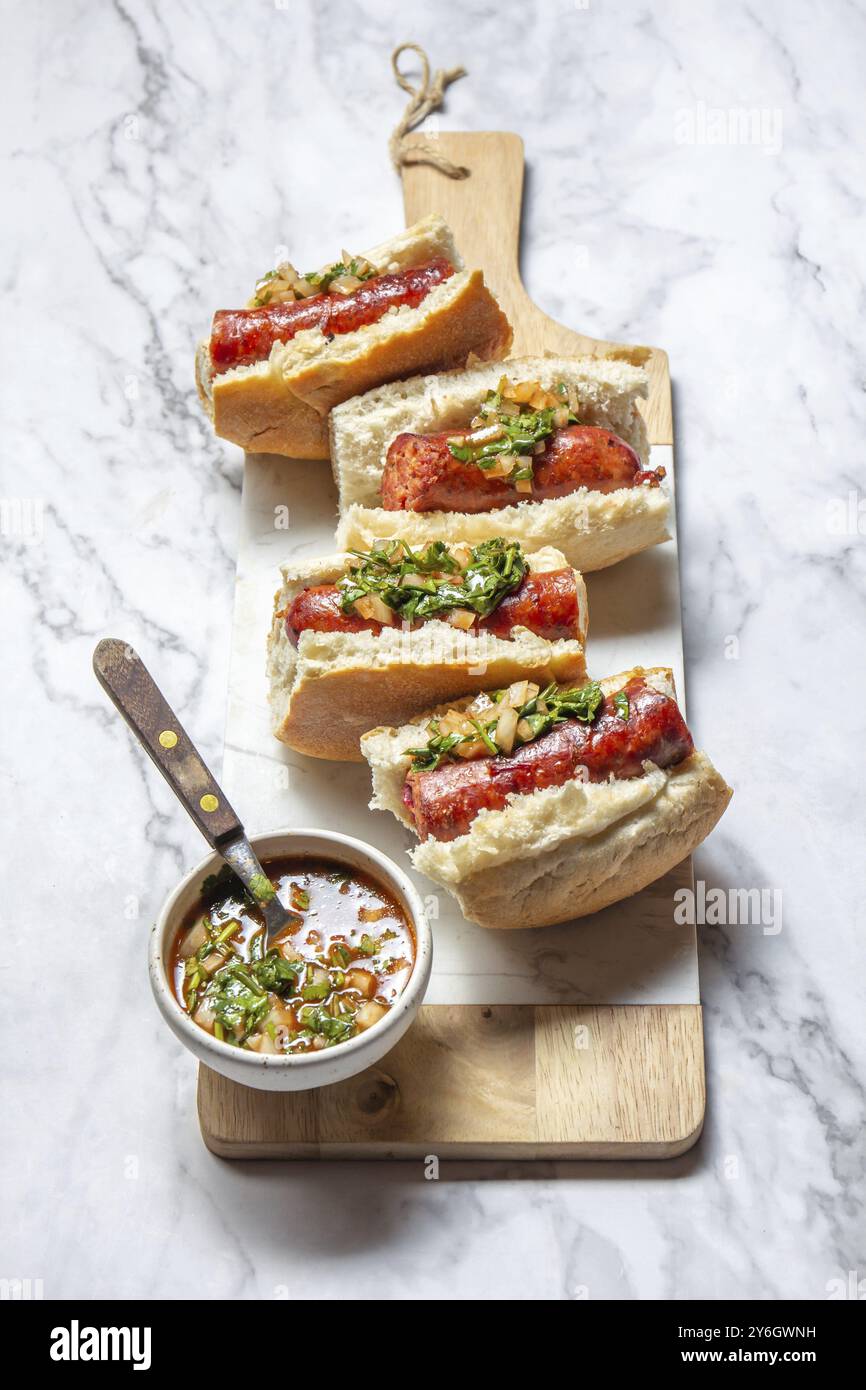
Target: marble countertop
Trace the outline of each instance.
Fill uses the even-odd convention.
[[[6,326],[2,342],[5,695],[4,836],[11,867],[3,893],[2,1278],[41,1279],[45,1297],[352,1297],[360,1288],[381,1298],[825,1298],[866,1265],[863,929],[864,779],[848,749],[862,751],[866,505],[862,495],[863,126],[861,112],[866,16],[862,0],[639,4],[626,0],[543,0],[519,42],[499,12],[478,0],[424,4],[132,0],[64,8],[44,2],[11,8],[3,54]],[[424,43],[436,64],[465,63],[471,74],[450,90],[439,128],[519,130],[529,159],[522,265],[531,296],[555,317],[593,335],[666,347],[675,381],[680,536],[690,720],[737,795],[695,866],[707,888],[765,890],[760,920],[699,927],[710,1098],[705,1136],[684,1158],[663,1164],[443,1164],[439,1181],[426,1182],[421,1164],[226,1164],[206,1152],[195,1125],[193,1065],[158,1019],[142,964],[146,927],[181,871],[201,856],[201,844],[106,702],[89,669],[98,637],[123,635],[144,655],[209,760],[221,762],[241,474],[240,452],[210,436],[192,388],[191,349],[217,301],[234,302],[282,244],[316,264],[331,246],[364,246],[401,225],[401,195],[385,147],[404,100],[390,78],[389,51],[404,38]]]

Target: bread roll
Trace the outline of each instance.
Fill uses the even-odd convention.
[[[418,307],[392,307],[378,322],[328,340],[318,328],[301,331],[287,343],[276,343],[267,359],[214,375],[208,339],[199,344],[195,361],[198,393],[218,435],[251,451],[322,460],[329,457],[328,412],[338,403],[379,384],[422,371],[435,371],[464,364],[471,353],[485,360],[505,354],[511,342],[511,329],[478,270],[464,270],[450,230],[441,217],[433,215],[363,255],[380,274],[393,273],[444,255],[455,267],[455,274],[432,290]]]
[[[543,926],[588,915],[641,890],[689,855],[707,836],[725,810],[732,793],[704,753],[696,751],[682,763],[664,770],[647,763],[643,777],[590,784],[574,779],[562,785],[512,796],[504,809],[480,811],[466,834],[445,843],[429,838],[409,852],[414,867],[453,893],[467,919],[485,927],[500,929]],[[406,825],[413,825],[401,796],[410,761],[406,750],[423,744],[429,714],[401,727],[373,729],[361,739],[361,751],[371,768],[373,788],[371,808],[390,811]],[[672,673],[665,668],[635,669],[599,682],[605,694],[618,690],[631,678],[639,675],[667,694],[674,695]]]

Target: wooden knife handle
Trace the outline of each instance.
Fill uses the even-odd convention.
[[[93,657],[93,668],[98,680],[206,839],[214,847],[243,833],[241,823],[218,784],[134,649],[120,639],[103,639],[96,647]]]

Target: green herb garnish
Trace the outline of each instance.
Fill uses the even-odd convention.
[[[210,983],[205,995],[205,1001],[216,1017],[215,1032],[218,1037],[222,1037],[222,1032],[216,1032],[220,1024],[223,1031],[232,1035],[234,1041],[242,1043],[269,1011],[268,993],[260,986],[247,968],[240,964],[230,964],[219,970]]]
[[[564,408],[549,406],[535,411],[522,404],[517,414],[506,414],[502,409],[502,398],[499,391],[489,391],[478,412],[485,423],[478,429],[465,436],[449,439],[448,447],[453,456],[462,462],[473,463],[485,471],[494,467],[500,455],[507,454],[520,456],[524,461],[509,474],[509,481],[533,480],[533,458],[536,446],[550,437],[555,429],[563,426],[554,422],[554,417]],[[498,438],[490,440],[474,439],[472,434],[478,434],[496,425],[502,432]],[[555,390],[566,402],[568,391],[566,383],[559,383]],[[577,416],[569,408],[567,424],[577,424]]]
[[[304,960],[287,961],[276,948],[268,951],[264,957],[250,965],[249,969],[256,982],[262,989],[282,995],[294,993],[305,968]]]
[[[333,280],[343,275],[350,275],[362,281],[375,277],[378,273],[374,267],[362,272],[358,269],[359,263],[354,257],[348,264],[341,261],[333,264],[324,270],[305,274],[302,278],[315,287],[321,293],[327,292]]]
[[[331,989],[330,981],[324,981],[320,983],[311,983],[306,985],[302,988],[301,995],[302,999],[306,1002],[320,1002],[326,1000]]]
[[[276,891],[273,885],[265,874],[254,873],[250,878],[249,889],[257,901],[262,902],[267,902],[272,900],[276,895]]]
[[[560,688],[553,682],[518,709],[518,726],[513,747],[521,746],[536,739],[558,725],[572,719],[587,723],[593,722],[604,699],[600,686],[595,681],[579,688]],[[468,715],[474,731],[466,734],[454,733],[443,735],[438,722],[434,719],[427,728],[430,736],[425,746],[408,750],[412,771],[431,771],[436,769],[445,758],[455,758],[454,750],[460,745],[479,739],[494,756],[501,754],[493,736],[500,714],[499,706],[506,692],[498,689],[489,696],[493,702],[490,708]]]
[[[630,710],[628,697],[624,691],[619,691],[613,698],[614,705],[620,717],[625,721],[629,719]]]
[[[340,1042],[352,1036],[355,1031],[355,1025],[353,1017],[344,1017],[336,1018],[321,1007],[314,1008],[305,1007],[301,1009],[299,1017],[303,1027],[311,1032],[325,1037],[329,1044]]]
[[[394,541],[367,552],[353,552],[359,562],[339,583],[342,610],[348,614],[356,602],[367,594],[375,594],[404,622],[410,623],[440,616],[456,609],[467,609],[483,617],[489,615],[507,595],[520,587],[528,568],[520,543],[496,537],[473,547],[468,565],[462,570],[443,541],[433,541],[425,549],[414,550],[404,541]]]

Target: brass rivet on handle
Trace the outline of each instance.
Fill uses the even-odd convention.
[[[168,729],[159,733],[158,740],[161,746],[166,749],[172,749],[177,745],[178,737],[175,731]]]
[[[210,793],[206,793],[200,799],[200,806],[203,811],[208,812],[215,812],[218,808],[219,802],[217,797]]]

